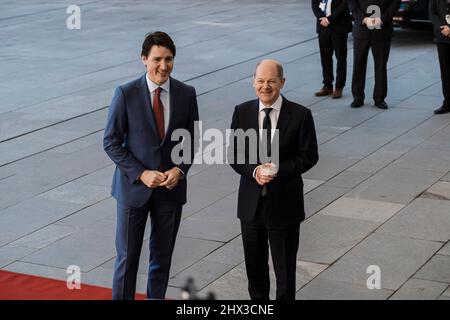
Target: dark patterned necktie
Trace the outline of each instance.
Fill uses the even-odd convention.
[[[263,135],[262,142],[266,144],[267,156],[270,157],[271,155],[271,134],[272,124],[271,126],[270,112],[274,109],[272,108],[263,108],[265,109],[261,109],[265,112],[265,116],[263,122]],[[264,185],[261,191],[261,196],[266,196],[268,191],[267,190],[267,185]]]
[[[271,131],[272,127],[271,125],[270,112],[274,109],[272,108],[263,108],[265,109],[261,109],[265,112],[265,116],[263,122],[263,136],[265,133],[265,137],[263,137],[263,142],[267,143],[266,144],[267,149],[267,156],[271,157]]]
[[[163,140],[165,135],[164,120],[164,110],[163,105],[160,98],[161,88],[162,87],[158,87],[154,92],[153,106],[153,110],[155,118],[157,128],[160,139]]]

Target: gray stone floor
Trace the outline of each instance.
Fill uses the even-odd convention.
[[[108,106],[115,87],[142,74],[144,70],[139,60],[141,42],[145,33],[159,29],[173,35],[178,51],[173,76],[196,87],[201,118],[207,128],[227,129],[235,104],[253,97],[251,74],[256,63],[263,58],[275,58],[284,63],[287,81],[283,93],[289,98],[308,106],[313,113],[320,145],[320,160],[317,166],[304,175],[307,220],[302,224],[298,257],[297,299],[450,299],[450,115],[435,116],[431,111],[440,105],[442,98],[436,50],[429,30],[396,29],[389,64],[389,110],[375,109],[368,98],[363,109],[349,109],[351,98],[348,84],[341,99],[317,98],[312,95],[321,85],[321,71],[314,22],[309,1],[167,0],[77,1],[82,13],[80,30],[68,30],[65,25],[69,1],[21,0],[3,0],[0,5],[0,192],[0,269],[66,280],[66,267],[74,264],[80,266],[84,283],[110,287],[114,260],[115,203],[109,194],[113,165],[102,150],[102,136]],[[188,199],[174,254],[168,297],[177,299],[187,277],[193,276],[202,296],[211,290],[220,299],[248,299],[239,222],[236,215],[237,175],[226,165],[195,165],[190,172]],[[138,275],[138,291],[145,292],[148,251],[147,231]],[[379,266],[381,273],[380,289],[367,289],[369,265]],[[373,85],[373,63],[369,60],[366,96],[370,98]],[[352,44],[349,38],[348,83],[351,79]]]

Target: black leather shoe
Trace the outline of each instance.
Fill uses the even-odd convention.
[[[450,111],[450,107],[446,107],[442,106],[441,107],[435,110],[434,109],[434,114],[442,114],[449,113]]]
[[[385,101],[383,101],[375,103],[375,106],[381,109],[388,109],[388,106]]]
[[[355,100],[351,103],[350,107],[353,108],[358,108],[363,106],[364,104],[364,102],[359,100]]]

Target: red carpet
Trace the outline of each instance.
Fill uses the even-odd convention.
[[[65,281],[51,279],[30,275],[22,274],[0,270],[0,300],[111,300],[111,289],[81,283],[81,289],[68,290]],[[136,299],[141,300],[145,300],[145,295],[141,294],[136,294]]]

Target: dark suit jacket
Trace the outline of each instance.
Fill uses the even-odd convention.
[[[279,170],[276,178],[267,185],[268,194],[266,196],[269,201],[270,221],[282,224],[299,221],[303,221],[305,217],[303,195],[303,183],[301,174],[313,167],[318,162],[318,150],[314,123],[310,110],[300,105],[287,100],[284,96],[277,125],[279,132],[279,142],[280,146],[279,153]],[[249,150],[245,147],[245,164],[231,164],[234,170],[241,175],[238,198],[237,216],[244,221],[251,221],[255,215],[262,188],[253,177],[253,171],[261,163],[255,164],[249,163]],[[241,104],[235,107],[230,129],[259,130],[258,122],[259,100],[255,99]]]
[[[389,39],[392,35],[393,31],[393,24],[392,22],[393,16],[398,10],[402,0],[348,0],[350,9],[354,18],[353,31],[353,36],[357,38],[379,40]],[[362,24],[363,18],[373,16],[372,12],[367,13],[367,8],[371,5],[376,5],[380,7],[381,11],[381,19],[383,23],[380,29],[370,29],[365,25]]]
[[[312,0],[311,4],[313,12],[317,19],[316,28],[316,32],[319,33],[324,30],[327,29],[334,33],[347,33],[351,31],[352,25],[351,18],[348,6],[347,0],[333,0],[331,4],[331,14],[328,18],[330,25],[326,28],[320,25],[320,18],[326,16],[319,7],[321,0]]]
[[[190,145],[193,146],[194,132],[194,121],[198,120],[198,110],[195,89],[170,77],[170,116],[168,129],[163,142],[158,136],[151,103],[151,98],[144,74],[143,76],[117,88],[109,108],[109,114],[105,129],[103,144],[105,151],[116,165],[116,169],[113,177],[112,188],[112,195],[118,202],[135,207],[142,207],[149,199],[153,190],[142,183],[138,178],[145,169],[165,171],[174,167],[171,157],[171,151],[179,142],[170,140],[172,131],[181,127],[190,131],[192,140]],[[177,186],[167,192],[170,199],[175,204],[184,204],[186,200],[186,178],[180,180]],[[178,166],[186,176],[191,164],[179,164]],[[191,151],[191,160],[195,150]]]
[[[441,32],[441,26],[448,25],[445,19],[445,15],[447,14],[447,9],[448,7],[447,0],[429,0],[429,16],[431,21],[433,25],[435,41],[440,42],[450,43],[450,38],[443,36]]]

